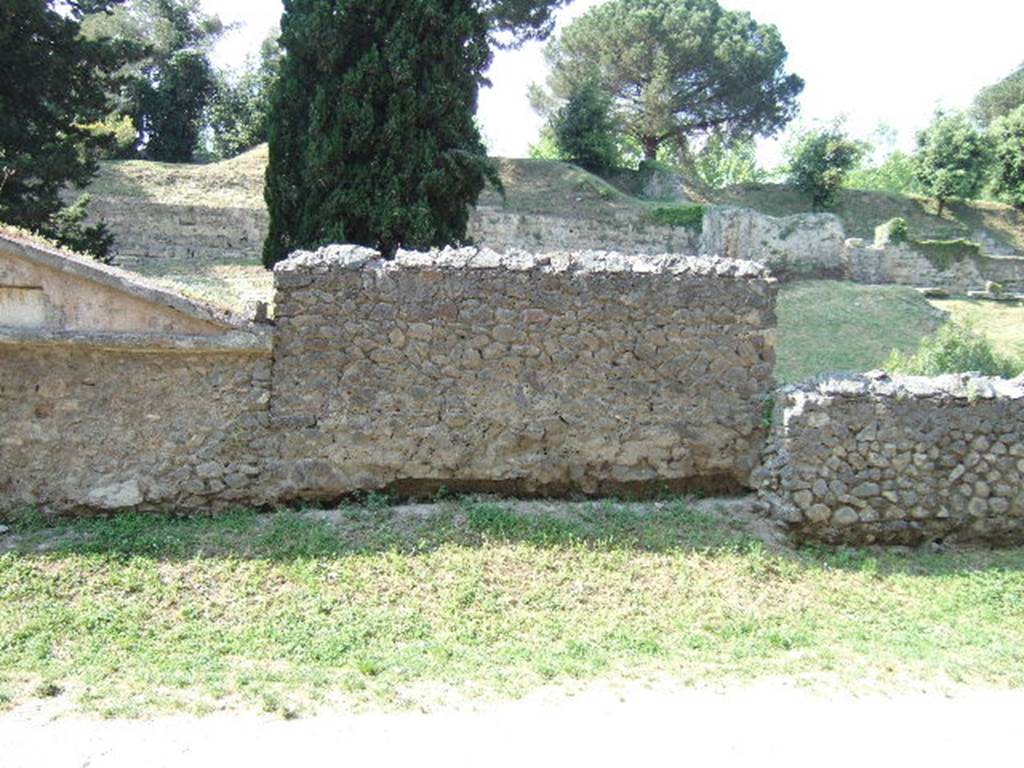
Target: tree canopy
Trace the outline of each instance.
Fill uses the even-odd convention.
[[[937,112],[929,127],[917,135],[917,149],[914,160],[916,177],[923,189],[937,201],[939,216],[943,211],[946,203],[950,198],[972,199],[978,194],[986,180],[990,158],[990,147],[986,136],[979,131],[965,113],[947,113]]]
[[[724,10],[715,0],[610,0],[573,21],[544,52],[551,69],[548,85],[555,102],[566,99],[583,81],[596,80],[613,98],[625,132],[643,148],[646,159],[654,159],[662,145],[672,142],[685,156],[691,139],[714,133],[726,141],[776,133],[794,117],[803,82],[798,76],[784,72],[788,53],[775,26],[757,23],[748,13]]]
[[[34,0],[6,0],[0,7],[0,220],[53,237],[68,246],[102,256],[111,243],[102,226],[85,228],[81,226],[86,198],[65,208],[59,193],[68,185],[84,187],[96,171],[95,156],[98,140],[82,125],[101,119],[107,108],[106,92],[112,85],[112,73],[120,63],[116,50],[103,40],[87,40],[80,35],[82,18],[107,10],[114,3],[97,0],[68,3]]]
[[[1024,208],[1024,104],[1006,116],[998,119],[994,124],[992,130],[994,144],[995,170],[995,191],[1011,204],[1019,208]]]
[[[491,45],[510,45],[545,34],[550,29],[551,11],[565,0],[285,0],[280,40],[284,53],[268,126],[269,158],[265,191],[271,224],[264,250],[264,263],[269,267],[295,250],[331,242],[351,242],[378,248],[388,257],[400,246],[423,248],[461,242],[465,237],[470,209],[488,181],[499,184],[475,124],[478,90],[491,59]]]
[[[107,14],[91,15],[84,24],[85,33],[91,38],[117,40],[132,56],[122,73],[124,84],[113,94],[116,113],[131,116],[138,133],[138,144],[147,158],[169,162],[191,162],[198,144],[206,107],[216,89],[216,77],[209,60],[210,50],[226,29],[220,18],[202,11],[200,0],[130,0]]]
[[[1024,106],[1024,63],[1013,72],[1000,81],[981,90],[976,97],[974,107],[976,116],[982,124],[987,126],[997,119],[1008,115],[1020,106]]]

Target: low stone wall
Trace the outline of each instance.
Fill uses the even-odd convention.
[[[90,221],[105,221],[114,236],[113,256],[121,263],[153,259],[211,259],[253,262],[260,259],[268,225],[266,208],[240,208],[189,206],[147,202],[115,197],[96,196],[90,205]],[[540,251],[606,249],[632,254],[655,253],[694,253],[698,250],[699,235],[685,228],[661,225],[628,216],[606,219],[583,218],[573,219],[535,214],[519,214],[499,208],[481,207],[472,211],[468,232],[469,238],[480,245],[500,251],[515,250]]]
[[[401,253],[389,263],[364,248],[338,247],[296,256],[276,267],[276,340],[272,406],[272,422],[288,429],[281,434],[273,471],[285,498],[330,498],[360,489],[387,487],[419,492],[440,486],[524,493],[673,488],[735,489],[747,486],[764,438],[761,407],[772,386],[775,285],[762,268],[751,263],[692,257],[630,257],[606,253],[531,255],[469,249],[430,254]]]
[[[89,207],[89,221],[104,221],[115,238],[112,254],[119,262],[129,263],[137,260],[160,259],[231,259],[241,261],[259,261],[268,226],[268,215],[265,208],[240,208],[178,205],[140,201],[130,198],[94,196]]]
[[[211,339],[203,350],[178,338],[158,347],[152,339],[92,336],[69,339],[0,335],[0,511],[31,507],[53,512],[123,509],[204,510],[261,503],[266,497],[260,479],[266,449],[271,367],[270,349],[222,349]]]
[[[584,250],[608,250],[629,254],[669,253],[690,254],[698,252],[701,235],[683,227],[662,225],[628,216],[608,219],[579,218],[575,219],[533,214],[519,214],[498,208],[481,207],[473,210],[467,235],[478,244],[498,251],[519,250],[533,251]]]
[[[1009,290],[1024,290],[1024,258],[1012,256],[996,256],[978,255],[952,260],[945,264],[936,263],[906,244],[865,245],[862,241],[854,239],[847,243],[845,257],[850,279],[860,283],[879,284],[893,283],[921,287],[942,287],[956,294],[983,289],[988,281],[998,282]]]
[[[806,385],[783,388],[778,395],[765,462],[758,474],[761,496],[766,508],[800,538],[843,544],[896,543],[915,545],[932,539],[1003,544],[1024,544],[1024,378],[1012,382],[958,375],[931,379],[875,375],[824,377]]]

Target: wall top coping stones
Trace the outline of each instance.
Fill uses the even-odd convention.
[[[226,329],[252,327],[250,321],[224,308],[187,298],[179,294],[156,285],[134,274],[80,255],[6,232],[0,232],[0,247],[15,256],[39,265],[111,288],[146,302],[168,307],[187,316],[220,326]]]
[[[905,376],[891,376],[883,371],[872,371],[864,374],[825,374],[799,384],[786,386],[780,390],[783,394],[801,400],[815,400],[840,397],[860,398],[929,399],[971,401],[982,399],[1024,399],[1024,375],[1012,380],[983,376],[976,374],[952,374],[935,377]]]
[[[598,274],[625,273],[727,278],[742,280],[774,281],[768,268],[757,262],[709,256],[693,256],[673,254],[647,255],[628,255],[607,251],[555,252],[535,254],[513,249],[503,254],[486,248],[448,248],[426,252],[399,251],[393,260],[383,260],[377,251],[356,245],[329,245],[314,251],[298,251],[275,266],[275,280],[279,286],[302,284],[305,276],[355,270],[376,273],[383,273],[409,269],[431,268],[440,270],[473,269],[503,269],[509,271],[537,271],[545,273],[577,273]]]

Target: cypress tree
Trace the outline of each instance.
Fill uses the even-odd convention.
[[[263,261],[268,268],[294,250],[332,242],[349,242],[375,247],[390,257],[398,247],[425,248],[463,240],[470,210],[488,180],[498,182],[474,121],[478,89],[490,60],[487,16],[470,0],[285,0],[281,39],[285,52],[268,128],[270,154],[265,195],[271,217]]]

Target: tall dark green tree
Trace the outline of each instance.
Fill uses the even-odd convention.
[[[551,68],[548,100],[533,94],[536,107],[566,99],[581,83],[596,80],[614,100],[620,120],[628,136],[642,147],[646,160],[654,160],[663,146],[671,146],[685,160],[691,141],[715,134],[728,142],[777,132],[793,118],[804,81],[785,71],[787,51],[775,26],[757,23],[748,13],[723,9],[716,0],[608,0],[572,22],[544,51]]]
[[[491,58],[491,45],[511,45],[545,33],[550,27],[550,11],[560,0],[285,0],[280,42],[285,52],[268,129],[270,155],[265,193],[271,217],[263,259],[268,268],[294,250],[332,242],[350,242],[376,247],[389,257],[400,246],[423,248],[464,241],[470,210],[488,180],[498,183],[474,121],[479,87]]]
[[[589,82],[583,84],[569,96],[565,103],[552,117],[550,124],[552,134],[558,150],[563,157],[592,172],[601,173],[615,167],[619,161],[619,150],[617,144],[618,128],[611,114],[611,100],[607,93],[596,84]]]
[[[65,245],[103,256],[111,242],[102,226],[83,227],[85,198],[66,208],[59,195],[66,186],[84,187],[95,172],[96,138],[81,126],[100,119],[106,111],[111,74],[120,63],[115,49],[104,40],[87,40],[80,35],[82,19],[91,14],[105,12],[113,2],[62,2],[39,0],[5,0],[0,6],[0,220],[57,239]]]

